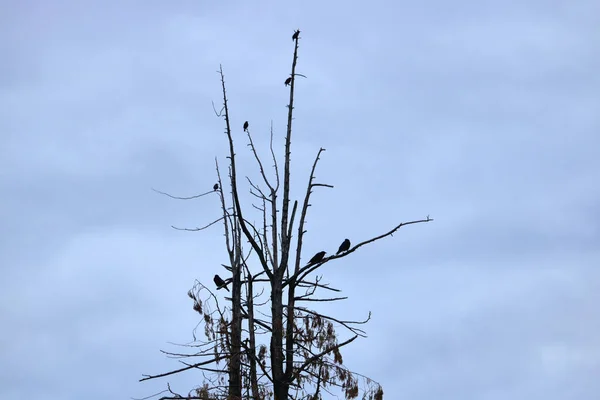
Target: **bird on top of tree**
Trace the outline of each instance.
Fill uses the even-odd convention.
[[[243,126],[244,131],[247,131],[249,125],[248,121],[245,121],[244,125]]]
[[[219,189],[219,184],[217,183],[215,183],[213,187],[213,190],[216,191]]]
[[[348,250],[349,249],[351,244],[349,239],[345,239],[341,245],[340,246],[336,254],[339,254]]]
[[[228,291],[230,290],[226,287],[226,282],[217,274],[216,274],[213,279],[217,287],[217,290],[224,288]]]
[[[297,40],[299,36],[300,32],[300,30],[296,30],[293,35],[292,38],[293,40]]]
[[[286,87],[287,86],[291,83],[292,78],[290,77],[289,78],[288,77],[284,83]]]
[[[317,253],[310,259],[310,260],[307,265],[310,265],[319,263],[324,257],[326,253],[325,251],[321,251]]]

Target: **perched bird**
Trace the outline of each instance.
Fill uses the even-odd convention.
[[[243,126],[244,131],[247,131],[249,125],[248,121],[245,121],[244,125]]]
[[[219,185],[217,182],[215,185],[214,183],[213,190],[216,191],[219,189]]]
[[[299,36],[300,32],[300,30],[296,30],[293,35],[292,38],[293,40],[297,40]]]
[[[288,77],[284,83],[286,87],[287,86],[291,83],[292,78],[290,77],[289,78]]]
[[[326,253],[325,251],[320,251],[311,258],[307,265],[310,265],[319,263],[324,257]]]
[[[341,245],[340,246],[336,254],[338,254],[347,251],[350,247],[351,244],[349,239],[345,239]]]
[[[230,290],[226,287],[226,282],[220,277],[216,273],[213,280],[217,287],[217,290],[224,288],[228,291]]]

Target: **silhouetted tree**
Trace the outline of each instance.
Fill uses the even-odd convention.
[[[218,192],[222,216],[204,227],[183,229],[197,232],[206,229],[222,221],[228,264],[222,267],[232,276],[226,279],[232,294],[223,304],[210,288],[197,281],[187,295],[193,300],[193,309],[200,314],[204,329],[204,340],[197,338],[194,330],[194,343],[186,345],[191,351],[187,353],[164,352],[180,360],[182,367],[162,374],[145,376],[142,380],[164,377],[190,370],[201,371],[204,382],[184,395],[175,392],[167,385],[169,394],[161,399],[268,399],[283,400],[294,399],[315,400],[337,388],[343,392],[346,399],[354,399],[363,391],[363,399],[381,400],[384,392],[378,383],[348,369],[343,363],[341,349],[366,333],[359,326],[370,320],[370,315],[362,321],[343,320],[307,306],[347,299],[336,295],[340,290],[322,282],[316,273],[322,266],[349,256],[364,246],[392,235],[404,225],[433,221],[429,218],[399,223],[385,233],[363,240],[350,249],[350,241],[346,238],[335,255],[325,258],[326,251],[317,252],[306,265],[302,263],[306,219],[313,190],[320,187],[329,188],[334,186],[315,181],[315,171],[324,149],[318,149],[302,201],[290,199],[290,176],[294,88],[290,88],[282,171],[273,148],[273,128],[271,128],[270,153],[274,169],[272,176],[266,171],[249,132],[247,136],[250,149],[256,161],[261,180],[260,184],[247,177],[250,192],[259,202],[246,209],[241,202],[239,177],[243,176],[237,165],[223,68],[219,71],[224,105],[217,115],[224,118],[226,135],[229,147],[226,183],[232,188],[229,196],[222,190]],[[296,31],[291,76],[295,76],[298,57],[298,31]],[[214,281],[218,289],[226,286],[226,281],[215,274]],[[254,209],[259,211],[258,224],[247,214]],[[224,187],[218,162],[216,162],[218,185]],[[345,330],[344,338],[335,328],[335,324]],[[168,196],[180,199],[192,199],[203,195],[185,197]],[[317,296],[324,292],[335,293],[330,296]],[[249,126],[245,121],[244,130]]]

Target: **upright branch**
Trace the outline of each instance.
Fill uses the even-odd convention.
[[[277,192],[279,189],[279,183],[280,183],[278,174],[277,161],[272,149],[273,136],[272,127],[271,132],[270,146],[273,159],[276,176],[276,185],[274,186],[270,183],[267,177],[260,158],[254,145],[250,131],[248,129],[247,133],[249,141],[249,145],[256,160],[263,180],[269,189],[269,197],[262,195],[262,200],[265,202],[269,202],[271,206],[271,219],[270,223],[271,229],[271,235],[272,247],[270,252],[269,252],[273,267],[273,273],[276,273],[276,267],[278,264],[278,255],[279,251],[278,246],[277,213]],[[266,226],[263,233],[265,240],[264,238],[265,251],[269,251],[268,248]],[[263,219],[266,219],[266,209],[263,209]]]
[[[226,134],[228,138],[230,158],[231,172],[230,176],[234,206],[239,224],[247,239],[259,258],[261,264],[267,275],[272,276],[272,274],[269,270],[267,262],[262,249],[256,242],[253,235],[249,230],[244,219],[238,193],[236,164],[235,161],[235,154],[233,140],[231,132],[228,104],[225,83],[224,74],[221,66],[219,72],[220,73],[223,97],[224,118],[226,123]]]
[[[294,265],[294,272],[291,278],[288,279],[288,282],[292,282],[297,275],[300,264],[301,255],[304,231],[304,226],[309,203],[310,195],[312,190],[315,170],[321,154],[326,149],[320,148],[318,152],[312,167],[302,209],[298,226],[298,234],[296,246],[296,257]],[[286,366],[285,375],[287,380],[291,380],[294,373],[294,347],[295,345],[293,335],[294,318],[288,318],[286,328]],[[290,286],[288,290],[288,298],[287,302],[288,316],[295,308],[295,290],[296,286],[294,281]]]
[[[290,169],[291,147],[294,95],[296,70],[299,40],[298,34],[294,39],[294,52],[292,64],[289,101],[288,108],[287,126],[285,142],[285,155],[284,178],[284,187],[282,211],[281,225],[282,245],[282,255],[280,268],[286,268],[287,264],[289,251],[288,228],[289,197],[290,187]]]
[[[287,127],[285,141],[283,202],[281,216],[281,260],[279,265],[274,265],[274,273],[271,277],[271,321],[273,330],[270,343],[271,359],[271,366],[274,382],[273,390],[276,399],[287,399],[290,381],[284,370],[283,364],[284,360],[283,347],[284,332],[283,327],[283,278],[288,265],[290,246],[290,240],[288,236],[288,227],[290,192],[290,166],[294,92],[299,39],[298,35],[294,33],[294,52],[292,64],[291,76],[285,81],[290,83],[290,97],[288,107]],[[293,319],[293,311],[287,317]],[[276,216],[273,217],[276,222]]]
[[[254,306],[253,277],[249,269],[246,264],[245,265],[247,283],[246,286],[246,303],[248,311],[248,345],[246,349],[249,357],[249,376],[253,399],[260,399],[258,382],[257,367],[260,363],[257,358],[256,351],[256,339],[254,317]]]

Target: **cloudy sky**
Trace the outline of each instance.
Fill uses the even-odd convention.
[[[240,125],[249,119],[259,149],[267,152],[269,127],[273,122],[277,151],[282,151],[288,91],[282,83],[290,72],[293,29],[302,29],[297,88],[293,151],[295,196],[304,191],[310,165],[319,147],[326,148],[317,173],[318,181],[336,186],[315,191],[308,220],[304,259],[321,250],[333,251],[346,236],[356,243],[385,231],[397,223],[431,215],[435,222],[412,226],[323,268],[324,277],[351,299],[333,307],[342,318],[360,319],[373,310],[367,338],[354,343],[344,351],[346,365],[383,383],[387,399],[598,399],[600,392],[600,150],[600,4],[596,1],[466,1],[273,2],[0,0],[0,353],[0,399],[123,399],[148,396],[165,388],[167,381],[182,393],[202,380],[194,373],[138,384],[139,377],[179,367],[158,349],[179,350],[168,342],[187,343],[198,320],[186,293],[196,279],[207,283],[226,259],[220,227],[198,233],[179,232],[169,226],[194,227],[213,221],[220,213],[216,195],[179,203],[151,191],[151,187],[184,197],[212,189],[215,157],[226,166],[226,145],[222,120],[215,116],[210,102],[220,103],[219,63],[225,70],[240,165],[246,175],[256,174]]]

